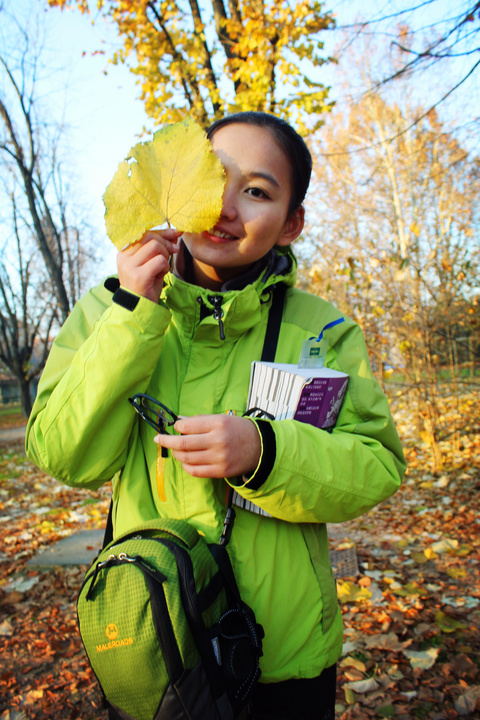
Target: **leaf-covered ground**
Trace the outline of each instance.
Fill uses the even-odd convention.
[[[334,550],[355,544],[361,575],[338,580],[338,592],[345,623],[344,654],[338,666],[337,719],[342,720],[391,717],[401,720],[420,719],[480,718],[480,516],[478,511],[480,487],[480,439],[478,417],[471,421],[468,433],[452,435],[443,444],[446,463],[442,471],[434,474],[429,469],[428,448],[414,442],[407,407],[399,408],[397,416],[409,463],[409,472],[399,493],[374,511],[334,532]],[[104,717],[99,694],[83,651],[76,627],[75,600],[86,567],[43,572],[27,571],[26,562],[40,549],[79,529],[103,527],[108,506],[108,488],[92,495],[61,486],[27,462],[20,445],[0,448],[0,720],[46,719],[59,720],[97,720]],[[446,422],[453,423],[451,412],[446,412]],[[478,404],[467,405],[474,415]]]
[[[77,630],[75,601],[86,567],[42,572],[28,570],[25,563],[43,548],[76,531],[103,526],[108,508],[107,490],[91,494],[62,486],[27,461],[21,446],[0,447],[0,720],[23,720],[29,718],[60,720],[92,720],[103,717],[100,696],[89,668]]]
[[[346,536],[355,543],[361,576],[338,581],[338,592],[345,624],[344,655],[339,664],[339,689],[337,695],[337,713],[340,720],[392,717],[402,720],[421,718],[440,720],[462,717],[480,718],[480,518],[479,510],[480,478],[480,427],[477,422],[476,431],[456,440],[457,446],[443,445],[447,463],[441,472],[433,474],[428,470],[428,454],[411,443],[406,448],[409,472],[400,491],[380,507],[348,525]],[[349,543],[344,537],[343,546]]]

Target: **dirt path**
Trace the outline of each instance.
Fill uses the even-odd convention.
[[[26,425],[21,425],[18,427],[0,428],[0,445],[6,445],[11,442],[18,443],[25,441],[25,433]]]
[[[18,426],[20,427],[0,428],[0,445],[5,445],[9,443],[23,443],[25,439],[25,434],[26,426]]]

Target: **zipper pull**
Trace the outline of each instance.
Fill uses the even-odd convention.
[[[219,325],[220,338],[222,341],[225,340],[224,327],[223,321],[222,319],[224,315],[223,310],[221,307],[222,300],[222,296],[209,296],[209,300],[212,304],[214,308],[214,311],[213,315],[214,319],[218,321]]]

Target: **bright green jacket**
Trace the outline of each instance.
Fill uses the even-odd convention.
[[[226,480],[192,478],[172,456],[165,460],[165,501],[159,495],[156,479],[157,446],[153,441],[155,431],[137,417],[127,399],[137,392],[148,392],[180,415],[245,412],[251,362],[261,357],[273,283],[284,282],[288,287],[276,361],[296,364],[303,339],[318,335],[326,324],[342,316],[330,303],[295,288],[295,261],[289,253],[291,270],[280,277],[266,273],[242,289],[222,292],[224,340],[220,336],[218,320],[211,314],[213,293],[168,274],[159,304],[121,291],[117,300],[102,284],[81,298],[57,336],[43,374],[27,431],[27,456],[64,484],[94,489],[113,478],[115,536],[157,516],[187,519],[211,542],[219,541],[225,510]],[[347,318],[327,332],[330,345],[326,365],[349,374],[349,385],[335,429],[330,433],[294,420],[272,421],[276,450],[274,468],[256,491],[236,481],[238,493],[272,515],[271,519],[238,508],[229,548],[241,593],[265,629],[262,682],[276,682],[292,678],[313,677],[338,660],[342,645],[342,624],[329,557],[326,524],[345,521],[364,513],[397,491],[406,465],[385,396],[373,377],[362,332],[354,322]]]

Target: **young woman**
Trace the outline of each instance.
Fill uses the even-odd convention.
[[[27,432],[27,455],[63,483],[94,489],[113,478],[115,536],[156,516],[187,519],[211,542],[218,541],[223,525],[226,487],[231,486],[257,510],[238,509],[229,549],[240,590],[265,630],[262,676],[249,716],[257,720],[326,719],[334,717],[335,665],[342,649],[342,624],[328,552],[326,523],[342,522],[364,513],[396,491],[406,466],[385,396],[372,376],[361,329],[348,318],[328,331],[329,349],[325,364],[349,375],[349,385],[336,426],[331,434],[297,421],[254,420],[244,417],[252,361],[260,359],[273,294],[279,285],[287,291],[276,355],[277,362],[298,363],[301,344],[342,315],[328,302],[294,288],[296,262],[290,246],[303,230],[303,202],[311,174],[311,158],[305,143],[287,123],[265,113],[240,113],[216,122],[208,132],[214,150],[227,170],[221,218],[211,231],[194,234],[171,230],[149,232],[118,255],[118,280],[111,278],[81,299],[57,337],[43,375]],[[182,418],[175,423],[176,434],[157,436],[145,423],[140,424],[126,398],[141,391],[155,396]],[[156,472],[160,446],[170,449],[162,471]]]

